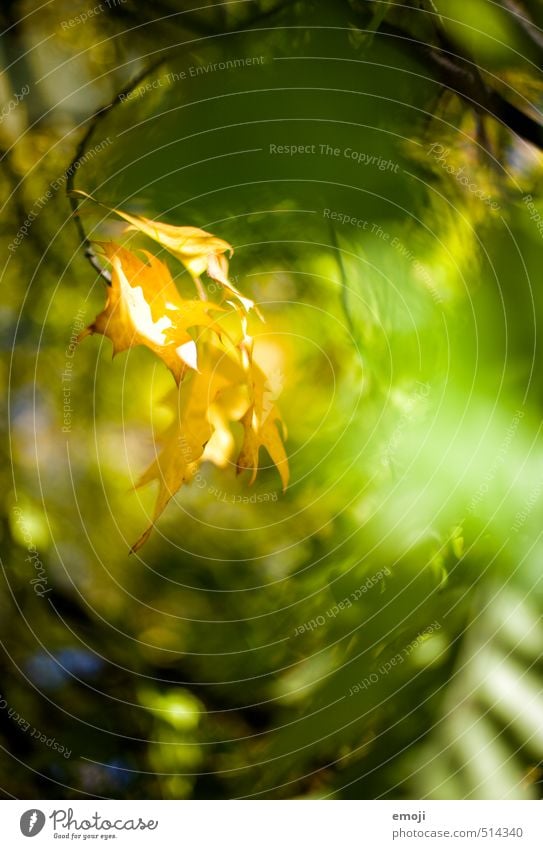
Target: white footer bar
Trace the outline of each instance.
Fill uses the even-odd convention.
[[[178,848],[184,846],[190,849],[307,849],[385,849],[389,847],[421,849],[475,847],[501,847],[507,849],[540,849],[543,845],[541,818],[543,802],[503,801],[439,801],[429,802],[296,800],[290,801],[57,801],[9,801],[1,802],[1,845],[8,847],[61,847],[70,844],[93,846]]]

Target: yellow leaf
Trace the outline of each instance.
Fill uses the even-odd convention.
[[[162,438],[162,449],[155,460],[138,481],[137,486],[141,486],[156,480],[160,483],[152,523],[132,547],[131,552],[137,551],[147,540],[157,520],[170,500],[183,484],[191,481],[204,457],[204,453],[217,422],[211,411],[222,409],[223,422],[228,414],[241,416],[249,403],[248,394],[244,403],[238,398],[234,404],[229,396],[221,400],[221,393],[235,385],[240,386],[244,378],[243,370],[229,355],[208,345],[202,356],[201,372],[194,373],[181,386],[173,397],[177,405],[176,418]]]
[[[154,460],[138,481],[137,486],[158,482],[158,491],[151,523],[130,550],[135,552],[147,541],[157,520],[180,487],[192,480],[202,462],[208,460],[223,468],[234,458],[236,446],[231,424],[239,421],[245,431],[236,465],[237,473],[250,469],[253,484],[258,470],[260,449],[264,446],[278,470],[285,491],[289,480],[289,465],[283,442],[286,430],[275,402],[282,388],[282,379],[270,379],[253,359],[253,340],[247,333],[248,318],[246,314],[254,305],[251,300],[243,297],[229,281],[227,252],[233,252],[229,243],[198,228],[172,226],[106,207],[179,258],[188,270],[202,294],[200,301],[181,298],[167,265],[144,250],[145,262],[140,256],[112,242],[98,243],[112,269],[111,281],[104,309],[80,336],[98,333],[111,339],[114,354],[143,344],[160,357],[172,372],[178,385],[171,397],[174,407],[174,420],[162,437]],[[227,295],[235,298],[243,308],[235,316],[205,299],[199,278],[203,270],[220,284]],[[194,338],[188,329],[215,331]],[[222,312],[221,325],[209,313],[214,310]],[[224,325],[235,317],[235,328],[226,332]],[[74,195],[95,200],[83,192],[74,190]]]
[[[98,333],[108,337],[113,342],[113,355],[137,345],[145,345],[163,360],[179,383],[188,368],[197,369],[197,354],[195,342],[187,328],[202,327],[218,329],[215,320],[208,315],[211,310],[223,311],[221,307],[198,300],[185,300],[181,298],[167,266],[148,252],[144,252],[147,262],[143,262],[137,255],[118,245],[110,243],[100,243],[105,255],[112,267],[112,279],[104,309],[80,336]]]
[[[280,380],[273,383],[253,360],[251,348],[247,345],[244,352],[251,399],[251,404],[241,420],[244,430],[244,439],[237,463],[238,474],[245,470],[252,470],[250,485],[254,482],[258,471],[260,447],[264,447],[278,470],[285,492],[289,479],[289,465],[283,442],[286,437],[286,430],[275,401],[281,390]],[[283,435],[279,433],[279,425],[282,429]]]
[[[151,220],[142,216],[133,215],[122,210],[103,204],[84,191],[72,190],[71,195],[94,201],[125,220],[135,229],[143,233],[157,242],[181,261],[198,285],[200,285],[200,275],[205,272],[220,284],[228,295],[235,298],[247,312],[255,306],[252,300],[243,296],[228,278],[228,260],[224,254],[228,253],[232,256],[233,248],[229,243],[201,229],[190,226],[174,226]]]
[[[204,452],[203,459],[211,462],[221,468],[225,468],[232,459],[235,447],[235,440],[230,427],[231,422],[241,420],[250,405],[249,391],[246,383],[229,386],[219,392],[215,400],[208,410],[208,418],[213,427],[213,432]]]

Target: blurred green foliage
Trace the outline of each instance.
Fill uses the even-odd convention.
[[[495,99],[504,96],[535,121],[541,101],[537,7],[525,3],[532,30],[497,4],[438,2],[398,10],[394,4],[347,3],[237,4],[190,13],[161,4],[145,11],[129,0],[75,25],[73,4],[57,0],[38,10],[19,2],[8,4],[5,23],[20,21],[3,39],[3,92],[30,91],[2,123],[3,377],[7,390],[5,459],[1,466],[2,530],[0,737],[3,793],[19,797],[228,798],[232,797],[441,798],[531,798],[539,795],[542,750],[540,528],[543,463],[540,435],[543,396],[536,344],[543,302],[539,281],[542,162],[533,129]],[[265,468],[251,491],[243,478],[205,466],[200,481],[177,494],[147,547],[129,559],[128,550],[152,511],[153,491],[131,489],[154,452],[152,434],[167,421],[161,402],[171,384],[167,370],[142,348],[111,361],[109,343],[98,336],[74,348],[76,332],[102,308],[105,285],[82,256],[63,178],[92,111],[107,102],[159,55],[164,61],[96,122],[74,184],[104,201],[151,217],[206,228],[235,245],[231,268],[237,286],[260,303],[267,322],[250,328],[282,374],[281,407],[288,424],[292,483],[283,497],[275,469]],[[488,90],[480,107],[456,83],[429,66],[417,43],[476,64]],[[79,210],[87,234],[146,243],[85,203]],[[258,57],[258,64],[211,70],[214,64]],[[273,152],[272,145],[305,146],[295,155]],[[70,754],[24,730],[24,721]],[[27,234],[12,248],[32,212]]]

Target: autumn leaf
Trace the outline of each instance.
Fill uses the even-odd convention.
[[[209,302],[182,299],[166,265],[148,252],[143,252],[147,261],[143,261],[134,253],[112,242],[99,244],[112,268],[112,281],[108,290],[105,308],[79,337],[97,333],[108,337],[112,342],[114,355],[137,345],[145,345],[161,358],[172,372],[177,383],[181,381],[188,367],[197,369],[197,350],[195,341],[188,332],[188,328],[203,327],[218,330],[216,322],[208,313],[213,310],[225,312],[221,307]]]
[[[164,436],[162,449],[155,460],[137,482],[138,487],[156,480],[160,483],[151,523],[130,549],[130,553],[137,551],[148,539],[157,520],[170,500],[184,483],[190,482],[196,473],[205,447],[205,442],[211,434],[211,427],[204,414],[198,422],[198,413],[203,411],[195,409],[191,416],[192,423],[196,428],[196,433],[187,433],[186,426],[179,421],[175,421]]]
[[[258,470],[260,449],[265,448],[279,471],[284,491],[288,485],[289,469],[283,441],[286,431],[275,401],[281,391],[252,358],[253,339],[248,335],[248,311],[254,303],[244,298],[229,282],[227,253],[232,250],[228,243],[198,228],[167,225],[111,208],[131,225],[156,241],[180,259],[198,283],[203,270],[220,283],[227,295],[234,296],[244,309],[230,312],[204,299],[187,300],[182,298],[166,265],[146,250],[142,252],[144,258],[113,242],[97,243],[112,269],[105,308],[79,337],[97,333],[109,337],[115,354],[141,344],[150,349],[166,364],[176,379],[177,387],[170,399],[174,406],[173,422],[159,440],[155,459],[137,482],[136,487],[157,481],[158,492],[151,522],[130,551],[136,551],[147,541],[157,520],[180,487],[191,482],[203,460],[223,468],[232,463],[236,453],[236,436],[232,424],[240,421],[245,435],[235,464],[237,472],[251,470],[250,484],[254,482]],[[76,191],[77,196],[93,199],[85,193]],[[217,319],[210,315],[214,310],[222,313]]]
[[[278,470],[285,492],[289,479],[289,467],[283,441],[286,436],[286,430],[275,401],[280,391],[280,387],[273,384],[254,360],[252,353],[252,344],[245,343],[243,354],[251,400],[250,405],[241,419],[244,430],[244,439],[237,462],[237,470],[238,474],[245,470],[252,470],[250,485],[254,482],[258,471],[260,447],[264,447]],[[283,432],[281,437],[279,426]]]
[[[207,445],[220,419],[222,428],[226,428],[226,423],[229,416],[241,417],[249,405],[249,395],[242,396],[244,374],[240,366],[226,354],[208,346],[203,359],[200,372],[192,374],[181,386],[175,395],[170,397],[177,403],[176,418],[162,438],[162,450],[137,483],[139,487],[156,480],[160,484],[151,524],[132,547],[130,552],[135,552],[147,541],[157,520],[170,500],[182,485],[191,481],[204,457]],[[230,445],[226,444],[221,454],[215,446],[215,461],[219,465],[224,465]],[[239,396],[235,400],[231,390],[234,386]],[[221,400],[221,393],[227,389],[227,395]],[[214,459],[208,455],[205,459]]]
[[[94,201],[125,220],[130,224],[130,229],[138,230],[157,242],[182,262],[191,275],[201,292],[200,276],[205,272],[220,284],[228,296],[238,302],[246,312],[255,307],[254,301],[242,295],[228,278],[228,260],[225,254],[233,255],[233,248],[228,242],[201,229],[190,226],[176,226],[154,221],[145,217],[131,214],[119,209],[103,204],[84,191],[74,189],[71,195]]]
[[[237,471],[252,470],[251,484],[257,475],[260,448],[265,447],[279,472],[285,490],[289,478],[288,461],[278,426],[284,427],[275,402],[278,391],[248,353],[248,343],[230,350],[208,340],[202,354],[200,371],[191,375],[169,399],[176,405],[175,419],[160,441],[161,449],[154,461],[138,481],[137,487],[158,480],[159,487],[152,522],[130,550],[137,551],[148,539],[157,520],[170,500],[183,485],[191,482],[202,462],[207,459],[220,467],[226,467],[234,455],[235,441],[231,426],[233,422],[240,421],[244,428],[243,444],[237,462]]]

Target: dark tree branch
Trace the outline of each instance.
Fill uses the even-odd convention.
[[[539,123],[512,104],[498,92],[486,83],[472,58],[458,53],[458,48],[452,44],[443,32],[439,30],[438,35],[441,47],[444,52],[432,51],[431,55],[436,66],[439,64],[444,70],[443,78],[445,83],[454,78],[457,93],[464,99],[481,112],[485,112],[501,122],[511,131],[538,147],[543,149],[543,128]]]
[[[440,25],[434,25],[435,33],[434,43],[425,43],[418,40],[408,30],[385,22],[379,27],[379,34],[396,39],[397,43],[405,52],[419,60],[446,89],[458,95],[473,109],[499,121],[512,132],[543,151],[543,126],[516,106],[512,104],[501,94],[487,84],[479,71],[476,63],[469,55],[462,53],[457,45],[451,44]]]
[[[515,0],[502,0],[502,4],[514,17],[516,22],[522,29],[524,33],[538,49],[543,50],[543,34],[536,24],[529,20],[529,16],[525,9],[520,6]]]
[[[98,272],[108,285],[111,285],[111,275],[101,264],[83,227],[79,211],[80,198],[73,195],[75,175],[78,167],[84,160],[86,148],[100,122],[110,113],[112,109],[134,90],[146,77],[166,61],[167,57],[163,56],[146,68],[121,90],[115,96],[110,103],[100,108],[91,118],[86,131],[80,141],[73,160],[65,172],[66,182],[66,191],[73,213],[73,218],[85,256],[89,261],[94,270]]]

